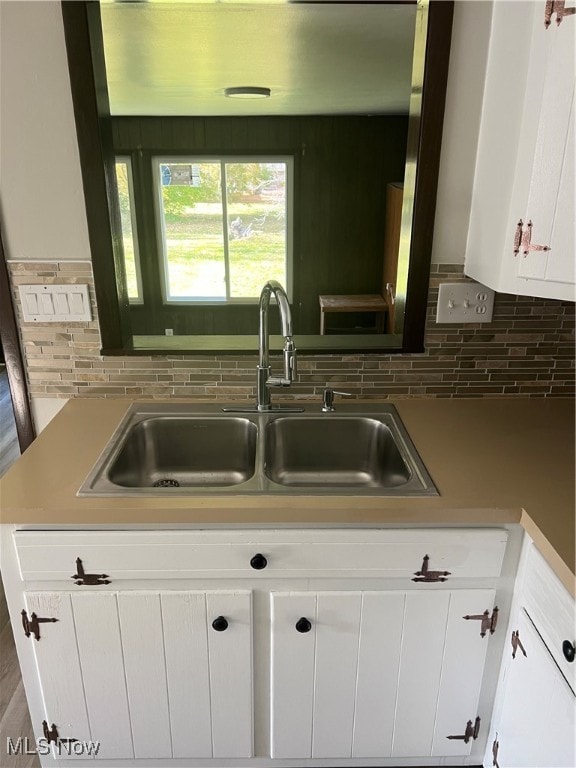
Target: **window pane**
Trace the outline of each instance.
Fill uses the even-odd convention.
[[[132,223],[132,210],[131,187],[129,178],[130,170],[127,161],[117,161],[115,165],[120,208],[124,255],[128,294],[129,299],[137,301],[141,299],[140,281],[137,263],[135,242]]]
[[[258,297],[265,280],[274,279],[286,287],[286,271],[287,253],[286,230],[287,207],[286,162],[244,162],[240,163],[226,163],[226,183],[229,247],[230,298],[241,298]]]
[[[162,188],[162,207],[167,300],[214,298],[226,298],[223,222],[223,213],[221,191],[221,166],[219,162],[190,163],[160,163],[160,177]]]

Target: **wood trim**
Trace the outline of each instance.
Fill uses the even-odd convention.
[[[72,2],[64,0],[61,4],[79,151],[93,269],[102,347],[130,351],[132,337],[129,314],[129,305],[124,264],[121,222],[116,183],[112,134],[101,29],[99,3],[78,1]]]
[[[2,235],[2,229],[0,224],[0,336],[4,353],[19,445],[21,452],[25,451],[34,440],[35,436],[28,394],[25,369],[22,356],[11,292]]]
[[[430,268],[437,195],[437,190],[450,51],[454,5],[453,0],[431,0],[428,12],[428,28],[419,135],[409,139],[407,155],[418,155],[412,228],[412,242],[405,309],[403,352],[423,352],[429,286]]]

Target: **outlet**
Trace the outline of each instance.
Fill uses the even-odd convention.
[[[166,328],[165,331],[165,335],[168,336],[173,336],[174,332],[173,333],[173,329],[170,328]]]
[[[494,300],[494,291],[478,283],[472,282],[463,282],[459,283],[444,283],[439,286],[436,323],[486,323],[492,320]]]

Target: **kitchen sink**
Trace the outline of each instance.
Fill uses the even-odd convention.
[[[244,482],[254,475],[255,462],[257,426],[245,418],[215,418],[162,416],[139,421],[127,434],[117,455],[111,463],[108,472],[108,480],[118,486],[131,488],[150,487],[154,488],[231,486]]]
[[[265,453],[265,474],[273,481],[282,485],[315,487],[325,486],[389,488],[405,485],[410,479],[412,473],[401,453],[389,426],[378,419],[360,416],[355,417],[334,415],[330,417],[289,417],[277,418],[266,426]]]
[[[416,496],[438,495],[436,488],[393,406],[353,405],[334,413],[319,413],[317,407],[306,407],[303,413],[286,415],[275,412],[224,413],[216,404],[197,405],[137,403],[130,407],[78,492],[78,496],[146,496],[169,497],[181,495],[274,494]]]

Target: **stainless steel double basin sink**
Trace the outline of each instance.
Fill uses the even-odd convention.
[[[264,412],[242,413],[225,413],[216,405],[185,406],[174,403],[132,405],[78,492],[79,496],[154,496],[233,494],[279,494],[421,496],[437,495],[436,489],[393,406],[357,406],[332,413],[321,413],[317,407],[301,413]]]

